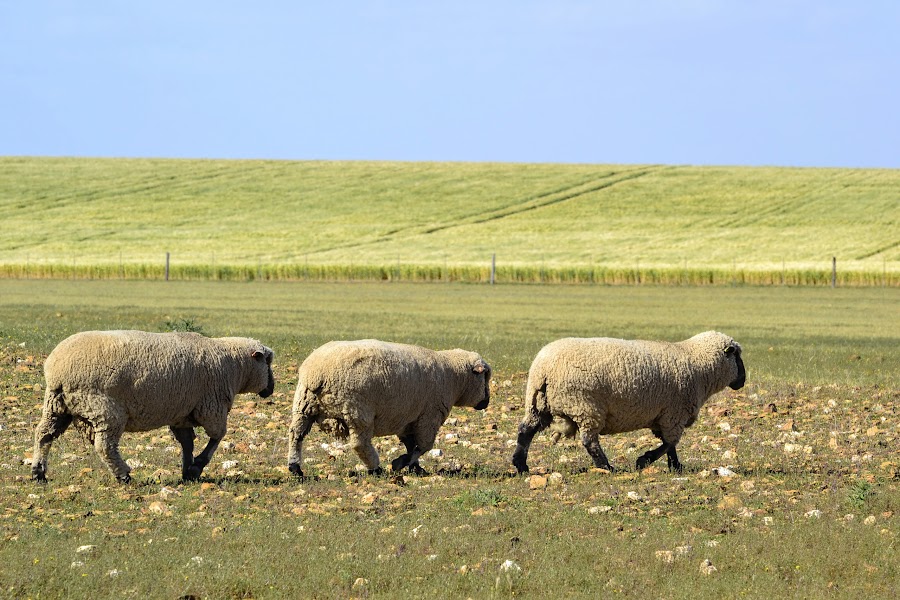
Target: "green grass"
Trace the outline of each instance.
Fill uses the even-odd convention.
[[[704,288],[383,284],[0,280],[0,595],[11,597],[289,598],[304,597],[644,597],[695,598],[751,597],[805,598],[890,597],[898,579],[898,399],[900,395],[900,299],[895,288]],[[210,335],[252,335],[275,348],[276,393],[268,399],[240,395],[229,418],[228,447],[217,453],[201,484],[181,484],[175,445],[165,430],[125,435],[122,455],[141,461],[131,486],[118,486],[75,432],[68,432],[52,448],[49,485],[33,485],[22,459],[31,453],[31,431],[40,413],[43,358],[64,336],[82,329],[131,327],[155,330],[192,328]],[[655,442],[647,431],[605,437],[601,442],[620,473],[597,473],[580,445],[568,440],[551,447],[547,435],[536,436],[529,459],[534,473],[560,473],[543,487],[513,474],[508,463],[522,406],[525,371],[540,345],[566,334],[681,339],[710,327],[725,331],[743,343],[748,386],[713,397],[679,447],[687,471],[679,477],[655,466],[636,474],[633,459]],[[312,348],[330,339],[370,336],[443,348],[460,346],[482,352],[495,369],[492,403],[488,411],[455,410],[438,439],[444,457],[422,459],[432,476],[392,480],[353,475],[358,458],[314,429],[304,452],[317,479],[298,483],[286,473],[286,434],[297,366]],[[383,461],[397,456],[398,440],[383,437],[378,443]],[[738,475],[718,478],[710,469],[728,465]],[[707,577],[698,571],[706,558],[718,569]],[[83,544],[96,546],[91,553],[75,553]],[[500,570],[509,559],[522,570]],[[444,433],[457,433],[458,443],[443,440]],[[223,461],[239,462],[226,472]]]
[[[142,159],[9,158],[0,158],[0,277],[163,278],[166,251],[170,253],[172,279],[348,279],[484,281],[488,278],[491,255],[497,254],[498,281],[696,284],[743,283],[821,285],[830,283],[831,257],[837,257],[841,285],[900,285],[900,207],[896,199],[900,170],[697,167],[691,166],[158,160]]]

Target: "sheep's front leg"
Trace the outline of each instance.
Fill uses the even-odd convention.
[[[552,419],[552,415],[543,415],[531,409],[519,426],[516,447],[512,459],[512,463],[516,468],[519,473],[528,472],[527,458],[530,445],[535,435],[548,426]]]
[[[403,435],[397,437],[404,445],[406,449],[406,453],[395,459],[391,462],[392,471],[397,472],[410,465],[412,461],[412,455],[416,448],[415,436],[411,434],[403,436]]]
[[[46,482],[48,458],[52,442],[64,433],[73,420],[72,415],[64,413],[53,413],[46,410],[35,430],[35,443],[32,461],[32,478],[39,482]]]
[[[194,458],[192,466],[189,468],[190,480],[198,480],[203,470],[208,464],[221,441],[224,436],[214,437],[211,435],[209,440],[203,451]]]
[[[170,430],[175,438],[181,446],[182,452],[182,479],[188,481],[198,479],[199,473],[195,474],[192,469],[194,462],[193,452],[194,448],[195,434],[192,427],[178,427],[170,426]]]
[[[667,455],[668,467],[670,471],[673,471],[679,474],[683,472],[683,465],[680,463],[674,443],[667,451]]]
[[[636,462],[636,467],[638,470],[642,470],[661,456],[669,451],[672,446],[665,441],[658,447],[648,451],[639,457]]]
[[[585,431],[581,437],[582,444],[591,458],[595,466],[612,472],[616,470],[610,464],[599,442],[599,434],[593,432]]]
[[[659,458],[664,452],[667,456],[668,468],[672,471],[679,473],[683,472],[683,467],[678,458],[676,447],[678,442],[668,442],[660,429],[651,428],[652,433],[662,442],[661,446],[653,450],[647,452],[638,458],[636,465],[637,469],[641,470]],[[675,435],[671,430],[667,433],[671,436]],[[680,430],[676,438],[680,440]]]
[[[302,469],[302,445],[305,438],[310,431],[316,417],[298,413],[292,420],[289,431],[289,443],[288,466],[289,472],[300,478],[304,477]]]

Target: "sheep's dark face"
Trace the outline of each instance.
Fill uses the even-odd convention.
[[[271,396],[274,391],[275,381],[271,365],[274,355],[270,349],[264,348],[263,352],[258,350],[252,353],[252,358],[259,374],[259,384],[266,386],[257,392],[260,397],[265,398]]]
[[[735,379],[729,383],[729,387],[734,390],[737,390],[743,387],[745,383],[746,375],[745,368],[741,356],[741,346],[734,341],[725,348],[726,359],[734,364],[736,375]]]
[[[490,366],[480,358],[471,365],[470,371],[471,379],[467,391],[464,405],[473,407],[477,410],[483,410],[488,407],[490,399],[490,381],[492,373]]]

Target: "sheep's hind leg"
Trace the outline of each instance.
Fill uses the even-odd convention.
[[[546,428],[552,420],[552,415],[540,413],[532,409],[519,425],[516,446],[512,459],[512,463],[516,468],[519,473],[528,472],[527,458],[530,445],[535,435],[540,431]]]
[[[195,434],[192,427],[170,427],[170,431],[181,446],[182,450],[182,479],[188,481],[194,480],[199,477],[199,473],[194,473],[192,469],[194,461],[193,453],[194,447]]]
[[[305,438],[310,431],[312,426],[316,419],[315,416],[301,414],[292,420],[289,432],[290,444],[288,460],[288,466],[289,472],[299,478],[305,477],[302,470],[302,445]]]
[[[122,483],[127,483],[131,481],[130,473],[131,469],[121,457],[118,447],[122,432],[122,429],[113,430],[107,429],[99,429],[95,426],[95,435],[94,442],[95,450],[101,457],[118,481]]]
[[[32,462],[32,479],[39,482],[46,482],[46,478],[48,458],[52,442],[64,433],[73,420],[72,415],[65,413],[55,413],[45,412],[35,430],[35,445]]]
[[[594,463],[595,467],[607,470],[611,472],[616,471],[610,464],[599,442],[599,433],[584,432],[581,437],[582,444]]]

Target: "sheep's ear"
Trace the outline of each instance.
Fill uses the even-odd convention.
[[[472,368],[472,372],[476,374],[480,374],[484,372],[485,371],[485,367],[484,363],[479,362]]]
[[[256,350],[251,354],[252,358],[253,358],[258,361],[263,360],[265,360],[265,355],[263,352]]]
[[[735,347],[733,346],[727,346],[724,351],[726,356],[731,356],[735,351]]]

